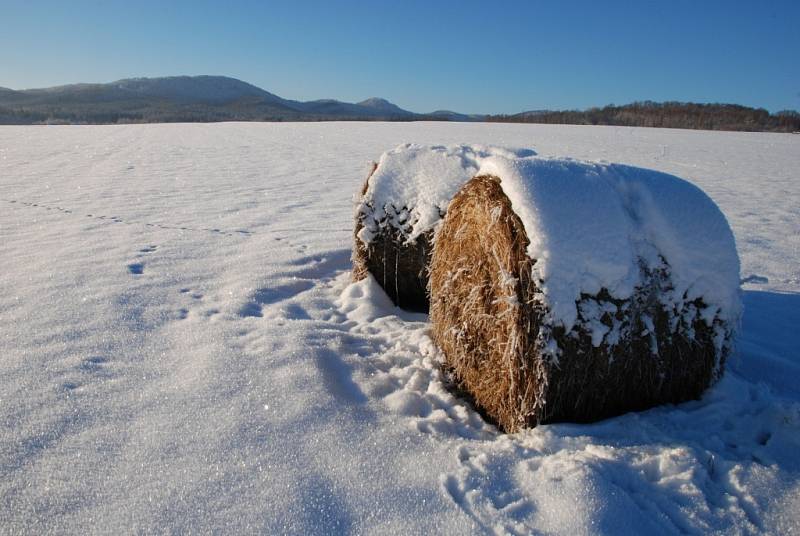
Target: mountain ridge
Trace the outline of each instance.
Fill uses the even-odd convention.
[[[620,106],[611,105],[580,110],[530,110],[514,114],[485,115],[465,114],[443,109],[427,113],[417,113],[406,110],[381,97],[373,97],[354,103],[330,99],[303,101],[286,99],[247,82],[226,76],[183,76],[126,78],[107,83],[79,83],[43,88],[16,90],[0,87],[0,124],[93,124],[246,121],[278,122],[283,121],[436,121],[565,124],[697,129],[706,130],[800,132],[800,112],[786,109],[772,114],[764,109],[732,104],[640,101]]]
[[[275,121],[360,120],[413,120],[427,118],[426,114],[419,114],[403,109],[381,97],[371,97],[355,104],[332,99],[322,99],[304,102],[284,98],[236,78],[213,75],[185,76],[126,78],[107,83],[83,83],[19,90],[0,88],[0,123],[73,122],[97,123],[248,120]]]

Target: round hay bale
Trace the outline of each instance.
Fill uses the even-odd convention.
[[[728,311],[710,305],[689,290],[674,298],[683,283],[662,254],[636,259],[636,281],[632,292],[617,298],[606,288],[577,292],[574,299],[575,321],[571,324],[558,321],[565,304],[556,302],[551,266],[557,266],[558,244],[549,243],[540,236],[529,236],[530,227],[513,207],[526,208],[517,194],[513,204],[502,184],[511,166],[483,166],[495,172],[474,177],[455,195],[436,237],[430,267],[431,322],[433,338],[445,354],[445,365],[458,390],[468,392],[477,408],[509,433],[546,422],[564,421],[587,422],[664,403],[674,403],[697,398],[721,373],[738,317],[738,283]],[[544,208],[523,211],[525,217],[538,223],[540,232],[548,226]],[[725,223],[718,232],[733,245],[732,234]],[[611,171],[624,179],[631,168],[620,166]],[[541,259],[531,255],[531,238],[542,251]],[[518,194],[519,181],[511,181],[507,189]],[[562,225],[575,228],[569,218],[563,218]],[[738,282],[738,259],[734,247],[735,269]],[[529,194],[537,189],[525,180]],[[586,176],[592,178],[593,169],[585,170]],[[564,236],[577,242],[567,230]]]
[[[407,309],[428,312],[428,269],[434,235],[452,197],[463,184],[475,175],[482,160],[494,156],[512,157],[536,154],[531,150],[519,149],[515,150],[478,146],[432,146],[404,144],[382,155],[379,162],[374,164],[358,196],[355,212],[353,263],[353,279],[357,281],[371,273],[397,306]]]

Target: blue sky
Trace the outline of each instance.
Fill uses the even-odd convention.
[[[510,113],[533,109],[579,108],[648,99],[736,103],[776,110],[800,108],[800,0],[748,2],[549,1],[429,1],[361,2],[344,0],[321,2],[91,1],[0,1],[0,86],[18,89],[81,82],[107,82],[126,77],[189,74],[220,74],[237,77],[284,97],[303,100],[323,98],[357,101],[372,96],[381,96],[418,113],[447,107],[462,112]]]

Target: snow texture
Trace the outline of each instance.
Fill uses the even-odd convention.
[[[738,323],[741,315],[739,262],[733,235],[724,216],[711,199],[697,187],[674,176],[651,170],[622,165],[583,162],[564,158],[529,157],[512,159],[495,156],[483,161],[478,173],[497,176],[516,213],[520,218],[530,241],[527,253],[534,260],[533,274],[542,291],[540,298],[548,311],[547,322],[571,331],[579,320],[578,307],[583,294],[596,295],[604,288],[614,299],[627,300],[639,288],[647,285],[646,274],[666,269],[670,282],[669,289],[660,296],[665,311],[676,316],[672,324],[691,326],[697,314],[711,327],[718,318],[718,340],[722,341]],[[599,321],[606,310],[592,302],[582,304],[580,317],[597,346],[608,333],[614,341],[619,335]],[[702,298],[705,308],[700,312],[690,303]]]
[[[357,203],[356,216],[362,220],[363,226],[357,237],[367,245],[384,228],[389,226],[399,231],[408,243],[413,243],[421,234],[434,229],[444,215],[453,196],[463,184],[474,176],[484,159],[494,156],[511,158],[536,154],[530,149],[509,149],[476,145],[429,146],[416,144],[404,144],[382,154],[364,195]]]
[[[800,347],[796,333],[800,320],[800,136],[573,126],[415,123],[225,124],[40,127],[0,127],[0,534],[217,533],[314,534],[797,534],[800,530]],[[410,140],[426,144],[475,144],[534,147],[539,154],[621,162],[681,176],[703,189],[726,215],[736,238],[742,267],[744,312],[736,349],[722,378],[701,400],[622,416],[589,425],[553,424],[511,435],[501,434],[447,389],[437,365],[441,357],[428,336],[427,316],[397,310],[371,278],[350,284],[351,199],[367,163],[379,152]]]

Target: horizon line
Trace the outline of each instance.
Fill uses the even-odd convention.
[[[342,100],[337,98],[325,97],[307,100],[301,100],[276,94],[271,91],[253,83],[233,76],[221,74],[181,74],[179,75],[149,76],[130,76],[105,82],[76,82],[37,87],[29,87],[18,89],[7,86],[0,85],[0,88],[18,92],[52,89],[65,87],[87,85],[108,85],[127,80],[147,80],[177,78],[225,78],[247,84],[284,100],[306,103],[311,102],[332,100],[340,103],[355,104],[371,99],[382,99],[408,112],[420,115],[427,115],[437,112],[448,112],[468,116],[511,116],[536,112],[584,112],[594,109],[602,109],[608,107],[619,107],[645,103],[664,104],[669,103],[732,106],[740,106],[745,108],[760,109],[766,110],[771,116],[783,112],[795,112],[799,110],[788,108],[782,108],[774,111],[764,106],[752,106],[735,102],[682,100],[676,99],[663,100],[637,99],[621,104],[611,102],[604,104],[597,104],[582,108],[557,108],[537,107],[509,113],[497,112],[461,112],[448,108],[437,108],[430,112],[416,112],[398,104],[392,98],[376,95],[369,96],[357,101]]]

